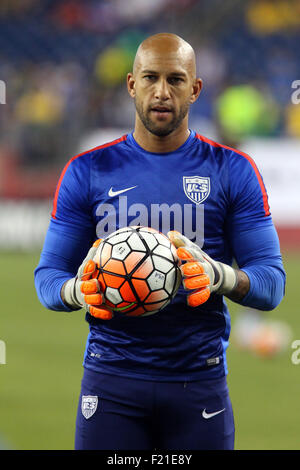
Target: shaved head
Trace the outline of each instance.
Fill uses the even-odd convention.
[[[159,150],[167,141],[169,135],[171,140],[170,147],[164,148],[172,148],[188,137],[189,132],[188,125],[188,113],[190,105],[195,102],[199,95],[202,85],[202,80],[196,77],[196,67],[195,54],[192,46],[183,39],[175,34],[167,33],[160,33],[151,36],[144,40],[138,48],[133,65],[133,71],[127,75],[127,85],[130,96],[134,99],[136,111],[135,138],[146,148],[150,149],[159,137]]]
[[[136,54],[133,66],[133,72],[135,75],[145,61],[147,63],[151,55],[156,54],[163,55],[171,60],[176,56],[180,60],[182,65],[193,79],[196,77],[196,63],[194,50],[190,44],[180,37],[171,33],[159,33],[145,39],[140,45]]]

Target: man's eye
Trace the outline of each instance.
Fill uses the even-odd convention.
[[[147,75],[143,77],[146,79],[149,80],[154,80],[156,77],[153,75]]]
[[[172,84],[176,85],[181,83],[183,80],[182,78],[178,77],[172,77],[170,78],[169,79],[169,83]]]

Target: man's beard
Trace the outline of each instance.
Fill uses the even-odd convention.
[[[176,116],[173,112],[173,119],[169,123],[164,126],[160,126],[155,124],[150,118],[150,111],[146,114],[143,110],[142,104],[135,98],[135,107],[138,115],[141,121],[147,130],[153,134],[157,136],[161,136],[162,137],[171,134],[174,130],[178,128],[187,114],[189,109],[189,102],[185,103],[180,109],[179,114]]]

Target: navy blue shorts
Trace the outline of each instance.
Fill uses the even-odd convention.
[[[75,449],[80,450],[232,450],[234,446],[234,422],[232,408],[227,386],[226,377],[220,379],[212,380],[185,382],[172,382],[148,381],[109,375],[95,372],[85,369],[83,377],[76,422]]]

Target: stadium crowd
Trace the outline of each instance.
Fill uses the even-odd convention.
[[[108,127],[131,128],[132,123],[128,121],[128,109],[132,105],[124,85],[124,78],[131,65],[137,46],[148,34],[163,31],[175,32],[192,43],[197,53],[198,71],[204,82],[203,94],[191,111],[191,127],[212,129],[225,144],[233,144],[250,135],[300,137],[300,107],[291,104],[292,81],[300,78],[300,57],[298,53],[300,6],[296,0],[246,0],[229,0],[225,2],[218,0],[152,0],[102,1],[86,0],[48,1],[27,0],[22,2],[15,0],[2,0],[0,6],[0,78],[6,85],[6,104],[0,106],[0,166],[2,177],[0,181],[0,195],[5,197],[32,197],[51,196],[58,171],[67,158],[77,152],[80,138],[91,130]],[[47,175],[42,185],[29,183],[38,171]],[[217,7],[218,15],[213,14]]]

